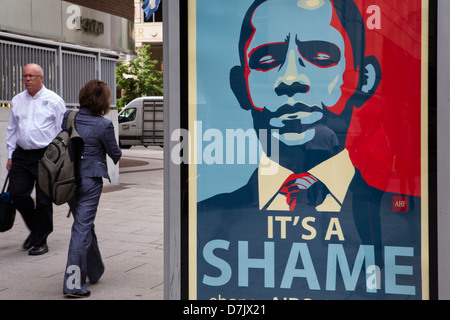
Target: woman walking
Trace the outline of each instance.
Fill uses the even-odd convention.
[[[106,84],[99,80],[91,80],[84,85],[79,94],[80,109],[75,117],[75,125],[76,129],[85,143],[81,154],[80,167],[80,183],[74,197],[69,203],[74,219],[72,227],[63,287],[64,295],[70,297],[87,297],[91,294],[86,287],[87,277],[91,284],[97,283],[104,271],[104,267],[101,257],[94,228],[94,222],[103,185],[103,178],[110,179],[107,168],[106,155],[110,157],[116,165],[122,154],[117,143],[112,122],[103,117],[110,109],[110,91]],[[62,126],[64,129],[67,118],[66,112]]]

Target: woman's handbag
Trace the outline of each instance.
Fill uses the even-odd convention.
[[[2,191],[0,195],[0,232],[4,232],[12,228],[15,218],[16,213],[16,209],[13,201],[10,196],[9,192],[5,192],[9,181],[9,173],[5,180],[5,182]]]

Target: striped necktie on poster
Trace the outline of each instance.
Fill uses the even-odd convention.
[[[297,200],[299,196],[301,191],[306,190],[319,180],[310,174],[305,172],[300,174],[291,174],[285,181],[280,189],[280,193],[286,196],[286,201],[289,206],[289,210],[292,211],[294,210],[297,203]]]

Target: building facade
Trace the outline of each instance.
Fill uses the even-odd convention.
[[[75,0],[68,1],[56,0],[0,0],[0,108],[0,145],[6,146],[6,128],[10,112],[9,106],[13,97],[25,89],[22,79],[23,67],[29,63],[36,63],[42,66],[44,73],[44,85],[58,94],[63,98],[68,108],[78,107],[78,92],[88,80],[99,79],[106,82],[112,93],[111,106],[116,107],[116,62],[132,59],[135,54],[134,25],[134,0],[101,0],[97,1]],[[2,182],[6,174],[6,147],[2,147],[0,151],[0,178]],[[112,184],[118,184],[118,166],[108,163]],[[117,111],[113,110],[108,116],[117,126]]]
[[[159,65],[161,72],[163,69],[163,24],[162,20],[163,10],[163,5],[159,3],[159,6],[155,13],[146,19],[145,14],[142,8],[144,0],[134,0],[134,7],[135,11],[134,16],[135,38],[136,47],[140,47],[147,44],[151,46],[152,56],[152,60],[159,60]]]
[[[91,1],[75,0],[70,2],[58,0],[22,0],[18,1],[0,0],[0,55],[2,59],[0,66],[0,80],[2,84],[0,94],[0,102],[3,106],[7,105],[13,96],[24,89],[21,78],[21,71],[24,65],[31,62],[36,62],[43,67],[45,76],[44,82],[47,87],[61,95],[66,102],[68,107],[76,107],[78,93],[84,83],[94,78],[104,80],[112,90],[113,94],[112,105],[115,106],[115,65],[118,60],[126,60],[133,56],[135,48],[134,35],[134,9],[132,0],[124,1],[115,0],[109,1]]]

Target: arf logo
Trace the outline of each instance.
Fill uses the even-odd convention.
[[[408,204],[408,197],[406,196],[393,196],[393,205],[392,203],[393,211],[396,212],[408,212],[409,205]]]

